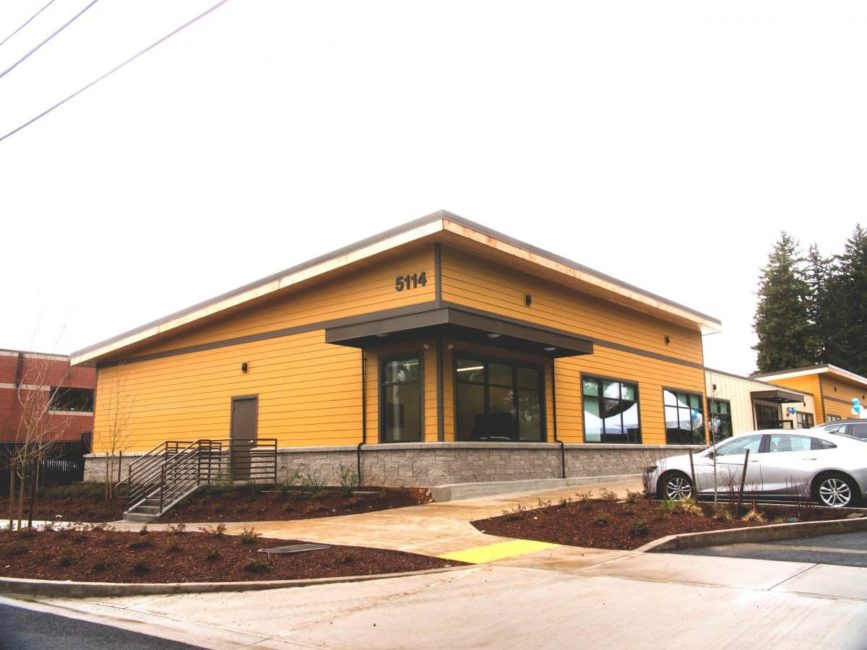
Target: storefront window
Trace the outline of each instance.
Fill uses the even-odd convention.
[[[381,441],[386,442],[421,442],[421,363],[419,357],[407,357],[387,361],[383,364],[381,391]]]
[[[730,401],[726,400],[708,398],[709,420],[710,428],[713,442],[715,443],[732,436],[733,432]]]
[[[582,381],[583,393],[585,442],[641,443],[641,436],[637,385],[616,380],[603,379],[585,376]]]
[[[704,421],[704,414],[701,395],[665,389],[664,394],[664,404],[666,428],[666,444],[705,444]]]
[[[456,362],[455,383],[457,440],[543,441],[545,437],[543,422],[543,382],[541,369],[507,362],[467,358],[458,358]]]

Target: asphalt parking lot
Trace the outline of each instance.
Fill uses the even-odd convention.
[[[677,554],[722,557],[799,562],[856,567],[867,567],[867,532],[856,532],[771,542],[724,545],[678,551]]]

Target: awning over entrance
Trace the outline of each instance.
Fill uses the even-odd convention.
[[[804,402],[804,396],[798,393],[791,392],[781,389],[772,389],[774,390],[756,391],[752,391],[751,394],[752,399],[757,400],[761,400],[780,403],[789,402]]]
[[[382,317],[372,313],[369,320],[363,320],[346,325],[325,329],[325,342],[362,348],[368,348],[388,343],[423,338],[441,336],[529,353],[557,357],[591,354],[594,350],[592,341],[564,332],[473,310],[449,306],[434,308],[410,314],[387,317]]]

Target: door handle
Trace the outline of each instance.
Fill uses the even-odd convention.
[[[805,457],[801,459],[803,460],[810,461],[814,461],[818,459],[815,457]]]

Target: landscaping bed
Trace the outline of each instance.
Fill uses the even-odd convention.
[[[630,550],[667,535],[710,531],[800,521],[815,521],[843,519],[852,514],[852,510],[825,508],[804,504],[785,506],[744,506],[737,517],[733,512],[737,507],[733,504],[722,504],[717,508],[708,503],[652,501],[633,496],[626,500],[613,498],[591,499],[579,495],[577,500],[564,499],[556,503],[539,500],[536,508],[531,509],[516,507],[500,516],[471,522],[476,528],[487,534],[585,547]]]
[[[353,490],[325,487],[314,491],[303,487],[281,488],[254,486],[242,486],[233,488],[203,487],[161,517],[159,522],[228,522],[251,521],[278,521],[346,515],[416,505],[430,501],[428,490],[391,488],[364,488]]]
[[[328,487],[278,486],[247,485],[229,488],[208,486],[201,488],[162,517],[160,522],[187,522],[276,521],[345,515],[415,505],[430,501],[428,490],[389,488],[362,488],[355,490]],[[33,505],[33,521],[104,522],[121,520],[128,504],[125,499],[104,500],[105,488],[102,484],[83,483],[70,486],[44,489],[38,493]],[[7,497],[0,499],[0,521],[8,519],[9,505]],[[28,520],[29,496],[25,499],[23,519]]]
[[[0,531],[0,576],[19,578],[100,582],[154,583],[221,582],[304,579],[383,574],[458,566],[463,563],[407,553],[361,547],[327,546],[323,549],[291,554],[261,553],[259,549],[290,546],[304,542],[260,537],[252,529],[239,536],[223,535],[221,526],[207,527],[207,531],[187,532],[181,524],[166,532],[143,531],[134,533],[115,531],[109,526],[98,525],[46,530]]]

